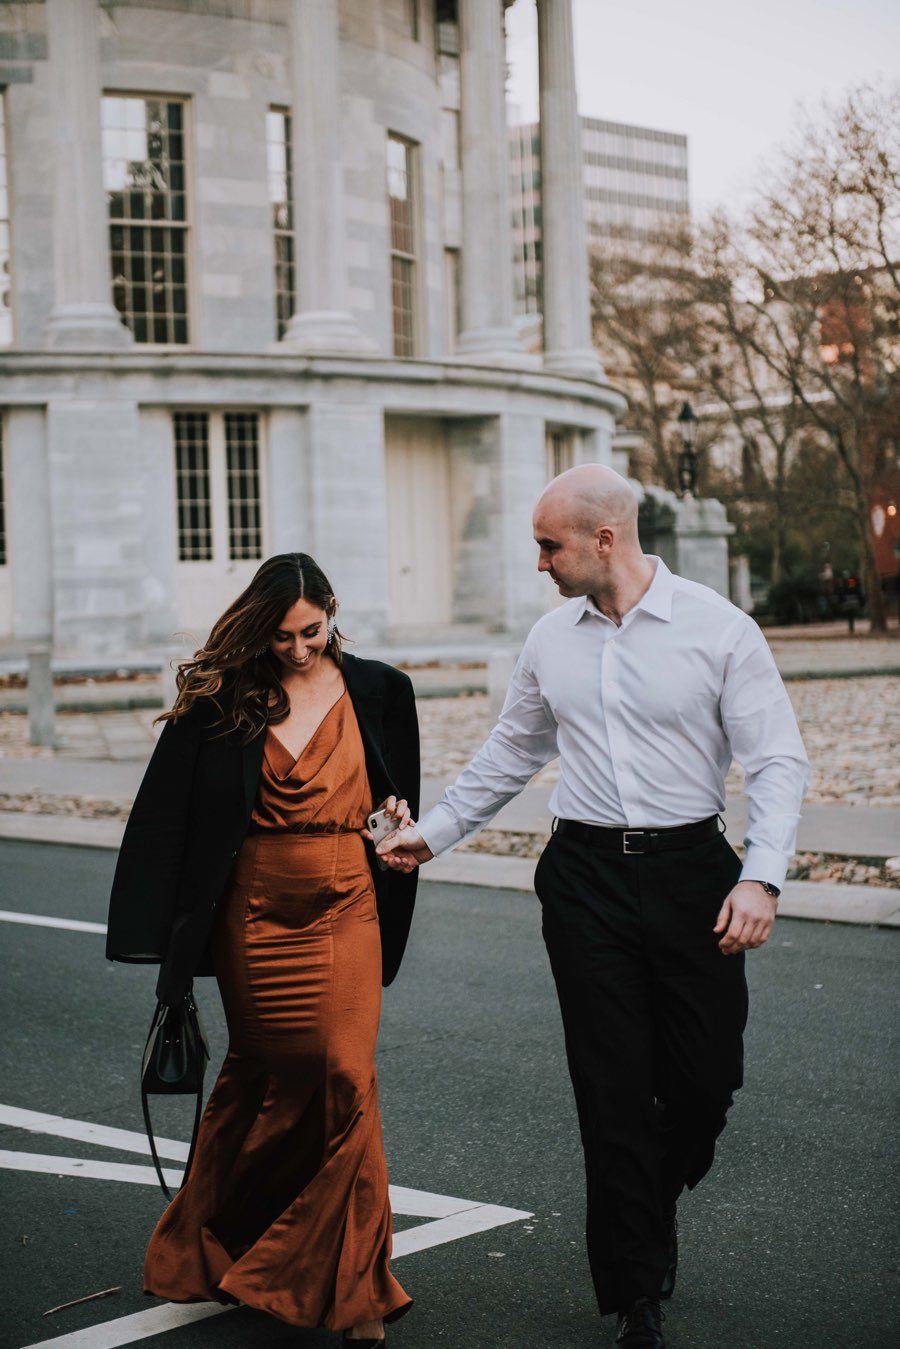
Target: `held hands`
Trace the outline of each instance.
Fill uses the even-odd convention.
[[[376,853],[389,869],[408,874],[418,866],[432,859],[434,855],[430,850],[414,825],[401,826],[377,845]]]
[[[774,923],[777,907],[777,899],[767,893],[758,882],[747,880],[737,884],[727,896],[720,911],[714,929],[715,933],[724,933],[718,944],[724,955],[731,955],[762,946],[769,937]]]

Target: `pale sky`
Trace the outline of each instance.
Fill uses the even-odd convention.
[[[699,211],[740,197],[773,147],[787,138],[796,106],[801,102],[814,109],[824,94],[834,98],[859,81],[900,77],[900,3],[890,0],[685,0],[573,0],[579,109],[585,115],[688,134],[691,206]],[[520,105],[524,122],[538,119],[536,17],[534,0],[517,0],[507,15],[510,101]]]

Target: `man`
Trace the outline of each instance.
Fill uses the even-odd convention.
[[[390,866],[407,870],[442,852],[488,822],[557,753],[561,775],[550,804],[559,821],[536,869],[535,887],[543,909],[543,932],[558,992],[586,1162],[588,1251],[600,1312],[619,1314],[616,1343],[638,1349],[662,1349],[660,1298],[672,1295],[677,1259],[675,1204],[684,1187],[694,1187],[712,1165],[715,1143],[742,1077],[742,1034],[748,1009],[743,954],[768,940],[791,852],[807,777],[807,761],[791,706],[765,641],[753,621],[713,591],[672,574],[660,560],[643,555],[638,539],[636,498],[625,480],[607,467],[586,464],[558,476],[541,496],[533,516],[540,568],[570,601],[539,620],[525,641],[498,723],[471,763],[418,825],[396,832],[378,848]],[[718,815],[725,805],[725,776],[733,755],[746,769],[749,818],[743,867],[722,836]]]

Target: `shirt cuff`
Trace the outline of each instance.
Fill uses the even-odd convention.
[[[440,802],[429,811],[416,823],[416,829],[433,855],[437,856],[451,848],[461,841],[467,831],[453,811],[445,803]]]
[[[783,890],[789,860],[784,854],[764,846],[751,844],[747,850],[739,880],[753,880],[767,882]]]

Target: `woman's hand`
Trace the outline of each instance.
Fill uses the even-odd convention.
[[[393,870],[408,874],[418,866],[430,861],[434,856],[415,826],[413,825],[402,830],[396,830],[376,846],[379,864]]]
[[[406,799],[397,800],[396,796],[391,795],[375,808],[374,813],[384,811],[392,819],[395,831],[406,827],[411,822],[411,814]],[[363,837],[370,842],[375,842],[369,828],[364,828],[361,832]]]

